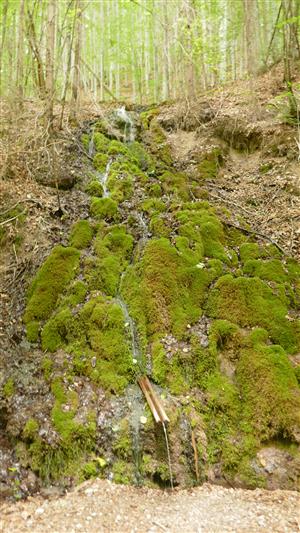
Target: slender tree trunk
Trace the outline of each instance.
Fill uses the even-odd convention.
[[[3,21],[1,38],[0,55],[0,94],[2,94],[2,82],[3,62],[3,56],[5,45],[6,30],[7,22],[8,2],[8,0],[6,0],[4,4],[3,3],[2,21]]]
[[[76,121],[80,104],[80,94],[81,72],[81,55],[82,33],[82,0],[76,0],[76,34],[74,56],[74,69],[72,85],[72,104],[71,119]]]
[[[55,23],[56,9],[56,0],[48,0],[47,24],[46,47],[46,63],[45,74],[46,94],[45,92],[46,100],[46,115],[49,125],[50,130],[54,129],[53,128],[53,116],[54,94],[54,65],[55,43],[55,33],[56,27]]]

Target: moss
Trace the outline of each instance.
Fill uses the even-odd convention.
[[[243,243],[240,247],[240,257],[242,262],[244,263],[249,260],[253,259],[257,259],[261,256],[259,244],[255,243],[250,243],[246,242],[248,243]]]
[[[160,213],[166,211],[166,203],[161,200],[157,198],[151,198],[146,200],[142,203],[141,209],[144,212],[152,214],[155,213]]]
[[[256,344],[253,349],[247,349],[242,351],[237,368],[237,377],[246,407],[246,413],[261,442],[279,436],[294,440],[294,429],[300,424],[300,393],[293,369],[283,349],[279,346],[268,346],[261,344]]]
[[[217,282],[214,289],[210,293],[208,300],[207,310],[210,316],[217,318],[225,318],[244,327],[260,326],[266,329],[275,343],[279,343],[286,349],[292,353],[296,351],[300,342],[299,322],[290,322],[286,317],[288,311],[286,301],[282,297],[276,296],[268,286],[264,282],[257,278],[244,278],[240,277],[235,279],[229,274],[220,278]]]
[[[98,153],[94,156],[93,161],[93,165],[96,170],[101,173],[104,173],[106,169],[109,159],[108,155],[103,153]]]
[[[79,280],[72,283],[68,289],[67,295],[60,297],[58,301],[58,307],[61,308],[70,307],[74,307],[79,304],[83,302],[87,293],[87,287],[85,283]]]
[[[23,429],[23,437],[27,440],[33,441],[37,436],[39,430],[39,426],[38,422],[34,418],[30,418],[26,423]]]
[[[147,192],[150,197],[159,198],[162,196],[162,191],[161,187],[159,183],[153,183],[149,185]]]
[[[82,249],[88,247],[93,237],[93,230],[90,224],[87,220],[80,220],[73,225],[71,230],[70,237],[69,241],[71,246],[78,249]]]
[[[85,193],[86,192],[90,195],[96,197],[100,197],[100,199],[103,195],[103,187],[99,181],[95,179],[92,179],[88,184],[85,189]]]
[[[85,276],[88,281],[90,287],[94,289],[100,289],[110,295],[115,295],[119,285],[121,272],[125,269],[132,254],[133,246],[133,237],[125,232],[127,231],[121,226],[114,226],[111,230],[104,234],[100,230],[96,238],[94,247],[99,259],[95,261],[86,261]]]
[[[97,477],[99,470],[96,463],[94,461],[90,461],[90,462],[84,464],[82,468],[82,473],[83,479],[87,480],[92,478]]]
[[[119,173],[118,171],[111,171],[109,175],[108,184],[108,189],[110,190],[112,199],[118,201],[116,202],[121,202],[130,198],[131,198],[133,191],[133,180],[131,176],[127,172],[123,173]]]
[[[171,331],[176,335],[182,336],[186,330],[187,323],[196,321],[202,312],[200,306],[205,296],[205,291],[210,279],[210,275],[206,270],[198,269],[196,265],[191,266],[190,261],[183,255],[179,255],[175,247],[171,245],[166,238],[151,240],[146,246],[139,270],[140,281],[132,281],[132,288],[128,290],[129,304],[132,297],[135,301],[135,305],[141,305],[140,313],[136,310],[137,317],[145,316],[149,336],[150,335]],[[125,277],[124,283],[126,287],[130,278]],[[134,288],[140,295],[132,294]],[[139,288],[135,286],[136,282]]]
[[[133,482],[134,480],[133,465],[123,460],[117,460],[113,465],[112,471],[113,473],[113,479],[116,483],[129,484]]]
[[[29,321],[26,327],[26,332],[27,340],[30,342],[34,343],[38,341],[39,335],[40,324],[39,321],[31,321],[30,323]]]
[[[235,359],[238,355],[239,349],[243,344],[243,340],[240,332],[240,328],[235,324],[232,323],[227,320],[215,320],[210,328],[209,337],[210,344],[209,346],[210,352],[216,357],[218,352],[221,351],[226,350],[226,356]]]
[[[29,297],[24,316],[24,321],[27,326],[31,323],[47,319],[51,314],[56,305],[58,298],[65,290],[76,273],[79,263],[80,252],[76,249],[72,247],[68,247],[56,246],[37,273],[32,283],[28,293]]]
[[[148,110],[141,113],[140,116],[141,123],[144,129],[148,129],[151,123],[151,122],[159,113],[160,112],[158,108],[155,108]]]
[[[52,374],[53,368],[53,361],[49,357],[45,357],[42,362],[42,369],[44,373],[45,380],[48,381],[50,380]]]
[[[188,200],[189,196],[187,178],[183,173],[173,173],[169,171],[165,171],[159,178],[162,188],[165,194],[170,194],[175,193],[183,200]]]
[[[167,371],[167,358],[165,350],[161,342],[157,340],[153,342],[152,347],[152,376],[155,382],[161,385],[165,385],[166,381]]]
[[[130,459],[132,454],[132,445],[130,433],[130,428],[129,424],[128,419],[124,418],[119,422],[119,429],[116,440],[113,444],[113,450],[117,456],[121,459]]]
[[[104,219],[110,221],[116,220],[118,212],[118,207],[116,202],[110,198],[92,198],[90,209],[91,215],[99,219]]]
[[[15,393],[15,385],[14,380],[12,377],[8,379],[3,386],[2,391],[3,396],[6,398],[11,398]]]
[[[150,226],[150,231],[152,232],[155,237],[169,237],[172,231],[172,228],[170,222],[167,217],[166,217],[154,214],[151,218],[149,228]]]
[[[225,238],[222,224],[210,209],[204,209],[200,202],[199,209],[195,209],[192,203],[192,209],[183,210],[178,212],[176,216],[180,224],[177,232],[188,239],[189,248],[194,251],[198,262],[205,256],[221,260],[223,262],[229,263],[230,260],[225,251],[223,243],[225,242]]]
[[[68,309],[63,309],[56,314],[47,322],[42,330],[41,334],[42,346],[43,350],[47,350],[53,352],[64,344],[64,341],[68,334],[69,329],[73,321],[73,317],[71,311]]]
[[[283,267],[281,262],[277,259],[267,261],[259,260],[252,259],[245,262],[243,269],[244,273],[251,276],[256,276],[262,279],[269,281],[274,281],[280,283],[286,282],[288,280],[288,276]]]
[[[294,371],[297,381],[300,387],[300,365],[298,365],[298,366],[294,368]]]
[[[199,175],[201,179],[212,179],[216,177],[219,169],[223,161],[223,157],[221,149],[218,146],[202,156],[200,163],[198,165],[198,169]]]
[[[87,133],[83,133],[81,137],[81,141],[83,145],[85,150],[88,152],[89,148],[90,138],[88,134]]]
[[[137,163],[137,164],[141,170],[146,171],[149,173],[154,172],[155,168],[155,163],[153,159],[147,152],[144,147],[141,143],[135,141],[135,142],[130,143],[128,146],[128,150],[130,154],[131,158],[133,158]]]
[[[108,150],[108,154],[109,156],[128,155],[128,149],[126,145],[119,141],[115,140],[114,140],[110,142]]]
[[[110,145],[110,140],[102,133],[98,131],[95,131],[93,135],[93,139],[95,148],[97,152],[106,152],[108,149]]]
[[[129,347],[122,308],[116,303],[101,297],[90,299],[76,315],[72,316],[69,310],[64,310],[53,316],[46,325],[43,331],[46,340],[50,339],[53,348],[57,347],[57,342],[64,346],[66,351],[73,354],[73,369],[75,373],[86,375],[94,382],[115,393],[121,393],[132,378],[132,359]]]

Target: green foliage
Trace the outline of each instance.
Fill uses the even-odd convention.
[[[73,318],[72,314],[70,310],[66,308],[60,311],[48,320],[41,332],[42,348],[51,352],[53,352],[63,345],[64,341],[73,322]]]
[[[181,200],[188,200],[189,196],[188,189],[188,184],[186,176],[182,173],[173,173],[169,171],[165,171],[159,178],[162,188],[165,194],[172,194],[176,193]]]
[[[130,143],[128,146],[128,150],[130,155],[137,163],[137,164],[141,170],[146,171],[152,173],[155,169],[155,163],[152,157],[150,156],[141,143],[135,141],[135,142]]]
[[[269,281],[274,281],[280,283],[282,283],[288,280],[288,276],[283,267],[281,261],[274,259],[275,260],[265,261],[252,259],[245,262],[243,269],[244,273],[251,276],[256,276],[262,279]]]
[[[247,278],[239,277],[235,279],[229,274],[222,277],[217,281],[214,289],[210,292],[207,307],[207,311],[211,317],[228,319],[232,322],[244,327],[260,326],[266,329],[275,343],[281,344],[285,349],[292,353],[296,351],[300,343],[300,336],[299,325],[296,321],[291,323],[286,317],[288,310],[286,300],[279,296],[275,295],[269,287],[264,282],[257,278]]]
[[[35,322],[46,319],[49,317],[56,305],[58,298],[65,290],[74,277],[79,264],[80,252],[74,248],[68,247],[56,246],[37,273],[32,283],[28,292],[28,301],[24,316],[24,321],[29,329],[31,340],[33,337],[32,332],[37,330],[36,323],[33,327],[32,322]]]
[[[100,199],[103,195],[103,187],[99,181],[95,179],[92,179],[88,184],[85,189],[86,192],[90,195],[96,197],[100,197]]]
[[[2,393],[5,398],[11,398],[15,393],[15,386],[14,379],[11,377],[10,377],[3,386],[2,391]]]
[[[212,179],[216,177],[219,169],[223,161],[223,157],[221,149],[218,146],[202,156],[201,160],[198,166],[199,175],[201,179]]]
[[[108,149],[110,145],[110,140],[102,133],[98,131],[95,131],[93,135],[93,139],[95,148],[97,152],[106,152]]]
[[[87,153],[89,149],[90,138],[88,134],[87,133],[83,133],[81,137],[81,141],[83,145],[85,150],[86,150]]]
[[[237,368],[237,378],[246,406],[246,413],[259,437],[263,441],[282,436],[294,440],[294,428],[300,423],[300,393],[293,369],[283,349],[279,346],[268,346],[261,344],[256,344],[253,349],[243,350]]]
[[[73,225],[71,230],[70,237],[69,241],[71,246],[78,249],[82,249],[88,247],[93,237],[93,230],[90,224],[87,220],[80,220]]]
[[[91,288],[104,290],[108,295],[115,295],[117,291],[119,284],[121,272],[125,269],[131,256],[133,248],[133,239],[131,235],[127,234],[125,229],[121,226],[114,226],[107,232],[103,234],[100,229],[95,241],[94,247],[99,259],[95,262],[86,262],[85,275]]]
[[[33,418],[30,418],[26,423],[23,429],[23,436],[26,440],[33,441],[36,437],[38,433],[39,427],[38,421]]]
[[[28,341],[33,343],[37,342],[39,337],[40,323],[39,321],[31,321],[30,323],[29,321],[26,327],[26,333],[27,339]]]
[[[126,145],[119,141],[115,140],[114,140],[110,142],[108,150],[108,154],[109,156],[128,155],[128,150],[126,146]]]
[[[117,217],[118,211],[118,207],[116,202],[110,198],[92,198],[90,207],[91,215],[99,219],[103,219],[109,221],[115,221]]]
[[[104,173],[106,169],[109,159],[108,155],[104,153],[98,153],[94,156],[93,161],[93,165],[96,170],[101,173]]]

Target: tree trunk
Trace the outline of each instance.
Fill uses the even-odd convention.
[[[53,116],[54,94],[55,90],[54,83],[54,65],[55,43],[55,28],[56,4],[56,0],[48,0],[47,19],[46,51],[45,79],[46,90],[45,94],[46,98],[45,106],[46,105],[45,111],[46,117],[48,121],[50,132],[53,128]]]

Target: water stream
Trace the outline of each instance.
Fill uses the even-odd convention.
[[[128,398],[128,404],[131,409],[130,421],[132,433],[133,456],[135,465],[135,472],[136,482],[139,486],[143,482],[141,472],[142,449],[140,436],[141,418],[144,412],[144,400],[143,395],[138,385],[134,384],[129,387],[127,392]],[[121,308],[123,312],[125,325],[129,328],[133,364],[138,366],[140,373],[144,373],[143,355],[140,346],[138,333],[136,323],[129,313],[129,309],[121,294],[123,280],[126,274],[126,270],[121,274],[118,291],[115,300]],[[117,116],[124,122],[124,138],[125,142],[133,142],[135,138],[136,129],[133,121],[130,115],[123,106],[116,111]],[[136,246],[137,256],[138,261],[146,244],[149,237],[149,231],[147,223],[142,214],[138,213],[137,217],[141,228],[141,235]],[[97,176],[103,188],[103,197],[109,197],[110,193],[107,184],[112,158],[108,162],[104,173],[97,172]],[[171,488],[173,488],[173,478],[171,464],[170,450],[166,425],[163,422],[163,429],[165,438],[168,461]],[[93,129],[88,151],[92,158],[95,152],[94,141],[94,131]],[[132,260],[134,259],[134,254]]]
[[[124,141],[127,142],[133,142],[135,139],[135,133],[136,135],[135,127],[134,123],[129,113],[129,112],[126,111],[125,106],[120,107],[122,108],[117,109],[116,114],[123,122],[125,126],[124,127]]]
[[[170,450],[168,437],[166,425],[164,422],[162,424],[165,438],[167,454],[168,458],[168,463],[170,478],[170,484],[172,490],[174,488],[173,483],[173,478],[171,461]]]

